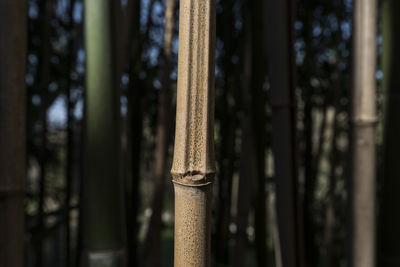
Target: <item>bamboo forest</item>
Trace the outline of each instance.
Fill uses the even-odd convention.
[[[400,146],[400,47],[400,18],[394,18],[400,9],[400,0],[0,0],[0,267],[343,267],[400,267],[400,217],[395,208],[400,202],[400,174],[396,174],[397,150]]]

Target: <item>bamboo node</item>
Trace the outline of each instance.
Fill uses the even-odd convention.
[[[210,184],[214,181],[215,173],[216,172],[204,173],[200,171],[189,171],[185,173],[177,173],[171,172],[173,179],[173,183],[174,183],[186,186],[196,186],[194,187],[200,186],[204,186]]]
[[[355,125],[360,126],[369,126],[377,124],[378,120],[379,119],[375,116],[371,116],[367,117],[365,116],[363,117],[359,117],[351,119],[350,122]]]

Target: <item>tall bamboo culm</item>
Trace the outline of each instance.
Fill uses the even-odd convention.
[[[84,146],[84,157],[85,161],[83,183],[83,244],[84,248],[83,261],[88,263],[89,267],[118,267],[124,265],[124,256],[122,230],[121,179],[119,179],[119,159],[120,143],[119,120],[120,116],[119,101],[119,92],[116,79],[115,56],[113,52],[112,13],[112,0],[86,0],[84,12],[85,24],[86,68],[87,72],[86,83],[86,92],[85,115],[86,122]]]
[[[267,11],[267,24],[269,36],[268,56],[271,91],[272,119],[272,149],[274,154],[276,185],[276,189],[277,217],[281,250],[282,264],[283,267],[299,267],[303,266],[303,253],[301,241],[302,229],[299,208],[298,185],[298,171],[296,125],[296,107],[294,74],[293,27],[293,0],[284,0],[278,1],[272,0],[268,0]]]
[[[382,267],[389,267],[396,266],[400,261],[400,242],[398,242],[400,235],[400,214],[395,211],[400,200],[400,196],[397,189],[400,188],[399,170],[399,166],[397,158],[398,149],[400,145],[400,126],[398,122],[398,114],[400,114],[400,76],[397,74],[400,69],[399,51],[400,39],[400,18],[397,13],[400,9],[400,1],[396,0],[384,0],[382,8],[383,52],[383,59],[382,61],[384,76],[382,84],[386,94],[385,101],[385,118],[384,141],[384,149],[381,164],[382,172],[379,196],[378,235],[377,262],[377,266]]]
[[[376,114],[376,82],[375,78],[376,58],[376,0],[355,0],[354,5],[354,68],[352,105],[352,115],[351,120],[352,124],[351,151],[352,163],[350,187],[351,206],[352,218],[350,228],[351,226],[350,266],[355,267],[371,267],[375,266],[375,158],[375,136]]]
[[[175,210],[174,267],[210,267],[210,234],[211,212],[212,184],[215,174],[214,143],[214,77],[215,33],[215,0],[180,0],[180,9],[179,42],[178,67],[178,84],[175,141],[173,164],[171,172],[173,178],[175,193]]]
[[[1,55],[0,66],[0,266],[22,267],[24,255],[23,251],[24,221],[24,209],[26,162],[25,152],[26,148],[25,135],[25,86],[26,38],[27,34],[26,29],[26,0],[1,0],[0,5],[0,51]]]

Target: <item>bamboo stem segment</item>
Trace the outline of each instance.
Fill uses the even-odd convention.
[[[1,56],[0,65],[0,266],[7,266],[20,267],[24,266],[24,208],[26,169],[26,127],[25,123],[26,115],[26,88],[25,84],[26,62],[27,21],[25,17],[27,10],[27,3],[23,0],[1,0],[0,5],[0,52]]]
[[[375,139],[376,111],[376,82],[375,78],[376,58],[376,0],[357,0],[354,4],[354,63],[353,106],[352,121],[353,125],[352,148],[352,164],[351,197],[352,212],[351,229],[351,254],[350,266],[357,267],[370,267],[375,266],[375,155]]]
[[[82,200],[83,210],[83,243],[85,252],[83,261],[88,261],[88,267],[115,267],[124,266],[122,222],[121,192],[122,188],[119,177],[119,153],[120,145],[119,120],[119,95],[116,84],[115,57],[113,52],[112,33],[112,0],[85,0],[84,17],[87,74],[86,79],[86,91],[85,114],[86,124],[84,142],[85,176],[83,180],[83,196]]]
[[[178,63],[178,81],[176,127],[173,165],[171,171],[173,178],[175,193],[175,250],[174,255],[175,267],[186,266],[210,266],[210,232],[212,185],[215,174],[214,143],[214,75],[215,31],[215,0],[198,1],[194,0],[180,0],[179,48]]]
[[[268,28],[269,36],[274,36],[268,43],[268,53],[271,94],[272,116],[272,148],[274,155],[274,169],[276,180],[276,191],[277,217],[281,250],[282,266],[287,267],[303,267],[302,229],[299,210],[298,181],[298,162],[296,119],[296,109],[294,61],[293,36],[292,28],[293,22],[293,10],[294,0],[289,0],[279,1],[269,0],[267,8],[268,12]]]

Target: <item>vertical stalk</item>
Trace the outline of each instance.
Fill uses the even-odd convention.
[[[0,266],[23,267],[24,208],[26,164],[25,109],[25,90],[26,40],[27,33],[26,24],[26,0],[2,0],[0,4],[0,51],[1,55],[0,68],[0,186]]]
[[[181,0],[180,16],[178,68],[178,86],[175,143],[173,165],[171,171],[173,178],[175,193],[175,240],[174,255],[175,267],[206,267],[210,266],[210,234],[211,212],[212,184],[215,174],[214,143],[214,72],[215,40],[215,0],[209,0],[199,1],[195,0]]]
[[[69,33],[68,50],[67,73],[67,91],[66,95],[67,101],[67,152],[66,175],[66,198],[65,202],[66,234],[66,256],[65,263],[67,267],[70,267],[71,263],[71,242],[70,219],[70,211],[71,189],[72,178],[73,146],[73,131],[72,126],[73,116],[72,112],[73,106],[71,99],[71,89],[72,83],[71,72],[73,71],[74,53],[73,45],[74,43],[73,34],[72,32],[74,28],[73,15],[73,11],[75,0],[70,0],[69,7]]]
[[[287,267],[302,266],[303,257],[301,243],[301,224],[299,210],[298,185],[297,146],[296,139],[296,111],[295,94],[294,71],[294,60],[292,23],[293,1],[289,0],[276,1],[270,0],[268,8],[268,25],[270,40],[268,49],[269,69],[271,89],[272,121],[272,148],[274,155],[276,184],[277,206],[277,215],[283,267]]]
[[[215,227],[212,235],[214,250],[215,265],[229,265],[229,245],[226,241],[230,238],[229,226],[231,219],[231,208],[232,180],[234,171],[235,159],[235,151],[236,129],[235,121],[236,117],[236,104],[229,103],[229,98],[234,96],[237,89],[237,84],[236,82],[238,70],[230,61],[235,54],[238,40],[233,34],[234,28],[234,24],[229,22],[234,20],[233,8],[234,2],[233,0],[221,2],[223,12],[217,18],[217,22],[221,27],[218,28],[217,33],[224,45],[224,54],[220,58],[220,65],[224,69],[223,76],[224,82],[222,85],[222,93],[219,99],[215,99],[219,104],[216,108],[216,116],[219,120],[219,136],[223,136],[218,144],[216,153],[219,164],[218,194],[217,213]]]
[[[252,114],[251,81],[253,69],[252,33],[251,12],[250,6],[246,4],[243,11],[244,17],[244,26],[243,65],[243,82],[241,88],[241,93],[240,98],[242,101],[242,116],[240,120],[241,128],[241,145],[239,175],[239,181],[237,197],[236,222],[237,229],[235,239],[235,247],[231,262],[231,266],[235,267],[239,267],[243,266],[245,253],[247,249],[248,240],[246,230],[248,225],[248,221],[251,205],[254,183],[257,167],[257,163],[255,159],[254,130],[252,123]]]
[[[352,137],[351,141],[352,151],[352,164],[351,185],[350,190],[352,218],[351,223],[351,237],[350,266],[355,267],[370,267],[375,266],[375,178],[375,136],[376,114],[376,82],[375,78],[376,58],[376,0],[356,0],[354,3],[354,66],[352,110]]]
[[[85,140],[85,176],[83,180],[83,197],[82,202],[84,206],[83,219],[84,228],[83,233],[84,247],[85,251],[83,260],[88,262],[89,267],[106,266],[123,266],[124,253],[123,248],[121,191],[119,171],[120,138],[119,125],[120,114],[119,105],[119,94],[117,76],[115,69],[115,59],[112,36],[112,0],[86,0],[84,12],[85,24],[86,68],[87,68],[85,113],[86,117]]]
[[[400,200],[398,192],[398,188],[400,188],[399,167],[397,157],[399,145],[400,127],[398,120],[398,114],[400,114],[400,79],[398,72],[400,65],[398,44],[400,44],[400,19],[397,13],[400,9],[400,2],[395,0],[385,0],[382,7],[383,45],[383,60],[382,60],[384,76],[383,85],[386,95],[385,109],[384,142],[383,158],[381,162],[382,166],[382,174],[379,197],[378,235],[377,266],[384,267],[390,267],[398,265],[400,261],[400,244],[398,241],[400,234],[400,215],[395,211]]]
[[[255,155],[256,172],[254,205],[255,213],[255,245],[257,262],[258,266],[267,267],[267,233],[266,228],[267,222],[266,191],[265,154],[267,141],[266,120],[266,104],[265,93],[263,86],[266,74],[264,45],[263,30],[264,22],[263,5],[265,5],[265,0],[249,1],[250,16],[250,21],[252,32],[251,36],[252,40],[251,42],[252,58],[251,62],[252,66],[251,71],[251,84],[250,88],[252,96],[250,106],[252,118],[251,117],[254,140],[253,144]],[[253,51],[259,51],[257,53]]]
[[[50,25],[53,4],[52,0],[43,0],[40,5],[40,13],[42,17],[41,26],[41,41],[40,60],[38,73],[38,77],[40,89],[41,101],[41,115],[42,127],[41,132],[40,163],[39,199],[38,202],[38,223],[37,221],[38,229],[38,243],[36,246],[36,266],[43,266],[43,248],[45,223],[44,220],[44,211],[46,191],[45,189],[46,181],[47,157],[47,133],[48,129],[47,120],[47,111],[49,103],[48,94],[48,88],[50,80],[50,35],[51,30]]]
[[[137,219],[140,202],[140,192],[139,188],[140,174],[142,130],[142,107],[143,89],[138,76],[142,66],[140,58],[142,52],[141,41],[143,39],[140,33],[140,16],[141,0],[129,0],[127,8],[131,18],[128,33],[131,41],[130,44],[131,50],[129,54],[129,71],[130,79],[128,90],[128,127],[127,131],[128,137],[127,154],[128,170],[128,174],[126,178],[126,188],[125,192],[126,198],[127,252],[127,266],[133,267],[138,265],[138,237],[139,224]]]

